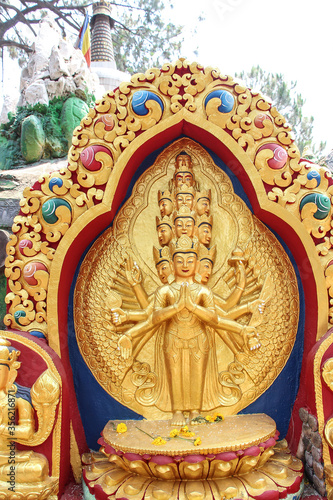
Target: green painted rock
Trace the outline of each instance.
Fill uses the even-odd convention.
[[[69,97],[65,102],[63,106],[61,116],[62,126],[62,130],[70,148],[74,128],[79,126],[82,118],[86,116],[89,110],[88,106],[85,102],[80,99],[76,97]]]
[[[21,134],[21,152],[23,157],[26,161],[28,163],[39,161],[42,157],[45,145],[45,133],[44,133],[41,121],[35,115],[30,115],[24,119],[22,123]]]

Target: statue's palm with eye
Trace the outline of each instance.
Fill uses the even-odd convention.
[[[132,257],[129,257],[126,261],[125,265],[125,269],[126,277],[128,281],[131,286],[134,286],[141,283],[142,281],[142,276],[141,271],[139,267],[136,262],[133,261]]]

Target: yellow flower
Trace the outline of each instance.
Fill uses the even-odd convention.
[[[165,440],[161,437],[160,436],[154,439],[152,444],[158,446],[158,445],[162,445],[166,444],[166,440]]]
[[[179,436],[180,431],[178,429],[174,429],[170,431],[170,436],[171,438]]]
[[[127,431],[127,427],[125,423],[121,423],[117,425],[117,433],[125,433]]]
[[[214,420],[221,419],[223,422],[224,418],[223,414],[217,412],[215,413],[214,414]]]
[[[206,421],[210,422],[214,422],[215,420],[214,416],[208,415],[205,417]]]
[[[188,426],[186,425],[182,427],[181,427],[180,431],[183,432],[189,431],[188,430]]]
[[[184,437],[194,437],[195,435],[195,433],[190,431],[185,431],[187,432],[181,432],[180,435]]]
[[[197,446],[201,444],[201,438],[199,437],[198,436],[194,442],[194,445]]]

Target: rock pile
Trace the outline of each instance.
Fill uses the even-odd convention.
[[[22,70],[21,77],[20,88],[21,94],[18,105],[22,106],[27,105],[33,105],[39,103],[48,105],[49,101],[55,97],[65,96],[72,93],[79,97],[83,96],[86,91],[92,93],[98,98],[102,97],[103,89],[100,87],[98,77],[95,73],[91,72],[88,67],[81,51],[73,47],[72,43],[62,39],[61,34],[58,28],[50,17],[47,16],[40,22],[38,35],[34,44],[34,51],[30,56],[27,66]]]

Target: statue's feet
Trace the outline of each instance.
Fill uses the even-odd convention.
[[[195,425],[199,423],[195,420],[193,420],[200,416],[200,414],[199,410],[194,410],[190,412],[189,419],[191,424]]]
[[[184,426],[186,423],[185,417],[181,411],[175,411],[172,418],[171,423],[171,425],[178,426]]]

